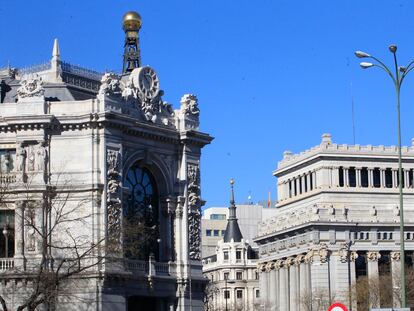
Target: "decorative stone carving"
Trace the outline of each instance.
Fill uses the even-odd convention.
[[[266,272],[269,272],[274,269],[274,263],[271,261],[267,263],[266,266]]]
[[[378,261],[378,260],[381,256],[379,252],[375,251],[370,251],[368,252],[367,253],[367,260],[370,261]]]
[[[198,165],[189,163],[187,166],[187,178],[188,184],[187,188],[188,198],[187,196],[188,204],[187,202],[188,210],[188,219],[189,241],[189,255],[190,259],[195,260],[201,260],[201,254],[200,250],[201,244],[201,209],[200,186],[200,171]]]
[[[121,231],[122,215],[120,193],[120,182],[121,176],[120,172],[121,168],[121,155],[119,150],[108,149],[107,152],[107,214],[108,236],[108,245],[111,251],[118,253],[121,251]]]
[[[265,272],[266,270],[266,263],[263,263],[259,265],[259,269],[261,272]]]
[[[305,257],[305,255],[301,254],[300,254],[296,256],[294,261],[295,265],[299,266],[303,261],[304,263]]]
[[[393,251],[395,252],[391,252],[390,255],[392,261],[400,261],[401,257],[401,253],[398,251]]]
[[[35,156],[36,169],[39,171],[44,171],[48,162],[48,153],[47,148],[45,143],[39,143],[37,147],[37,148]]]
[[[184,95],[183,95],[180,101],[181,103],[181,110],[185,115],[190,116],[188,115],[195,116],[199,117],[200,111],[198,105],[198,101],[197,97],[193,94],[186,94]]]
[[[353,250],[350,254],[350,260],[351,262],[355,262],[358,257],[358,253],[354,251]]]
[[[278,271],[281,267],[282,269],[283,263],[283,261],[281,260],[277,260],[275,263],[275,267]]]
[[[295,258],[293,257],[288,257],[285,261],[285,267],[288,268],[294,264],[295,260]]]
[[[17,149],[17,163],[16,170],[24,173],[25,172],[25,168],[27,152],[23,144],[19,144],[18,148]]]
[[[318,252],[319,258],[320,256],[320,261],[323,263],[327,262],[329,253],[328,248],[326,244],[322,243],[319,248]]]
[[[348,261],[348,244],[346,243],[342,243],[339,250],[338,251],[339,258],[342,263],[344,263]]]
[[[121,82],[118,76],[112,73],[105,73],[102,77],[101,81],[101,85],[98,93],[111,96],[111,95],[120,96],[123,92],[121,86]]]
[[[313,262],[314,252],[314,250],[311,250],[306,254],[304,259],[305,263],[309,263]]]
[[[32,252],[36,251],[36,231],[35,214],[35,210],[33,207],[29,207],[25,212],[26,216],[26,221],[25,225],[26,229],[26,247],[27,251]]]
[[[35,151],[34,146],[28,146],[27,166],[27,170],[30,171],[34,171],[35,169]]]
[[[371,216],[376,216],[377,215],[377,211],[375,206],[372,206],[371,211]]]
[[[33,74],[24,75],[21,80],[20,83],[21,86],[17,89],[17,93],[19,98],[36,97],[38,97],[43,96],[45,91],[43,87],[43,82],[41,77],[37,74],[35,73],[31,73]]]

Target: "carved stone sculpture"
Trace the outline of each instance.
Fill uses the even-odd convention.
[[[187,168],[188,194],[188,218],[189,240],[189,251],[190,259],[196,260],[200,260],[201,256],[200,250],[201,244],[201,209],[200,186],[200,176],[199,166],[196,164],[188,164]]]
[[[108,235],[108,245],[111,251],[118,253],[121,251],[121,238],[122,208],[120,196],[120,183],[121,173],[120,175],[121,163],[120,158],[121,156],[119,150],[108,149],[107,152],[107,213]]]
[[[320,260],[322,263],[327,262],[328,257],[329,253],[327,245],[323,243],[324,244],[321,244],[318,252],[320,259]]]
[[[371,251],[367,252],[367,260],[370,261],[377,261],[381,256],[379,252],[375,251]]]
[[[37,170],[40,171],[44,171],[46,167],[46,164],[48,160],[47,150],[46,146],[42,143],[40,143],[37,148],[35,161]]]
[[[348,244],[346,243],[342,243],[339,250],[338,251],[339,258],[342,263],[344,263],[348,261]]]
[[[17,171],[23,172],[24,174],[25,170],[25,166],[27,153],[25,148],[21,143],[18,147],[17,154],[17,168],[16,166]]]
[[[400,261],[401,257],[401,254],[398,250],[397,252],[391,252],[390,255],[392,261]]]
[[[183,95],[180,102],[181,102],[181,111],[183,111],[188,117],[188,115],[195,116],[199,117],[200,111],[198,105],[198,101],[197,97],[193,94],[186,94],[184,95]]]
[[[114,95],[118,96],[122,94],[121,82],[119,78],[119,77],[112,73],[105,73],[102,77],[101,81],[101,85],[99,89],[99,94],[104,94],[109,96]]]
[[[42,78],[38,75],[34,73],[26,75],[24,75],[21,80],[20,83],[21,86],[17,89],[17,93],[19,98],[36,97],[43,96],[45,91],[43,87],[43,83]]]

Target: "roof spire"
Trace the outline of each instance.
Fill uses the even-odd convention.
[[[56,39],[55,37],[54,42],[52,54],[52,58],[55,59],[59,59],[60,57],[60,51],[58,41],[57,37]]]
[[[230,203],[229,210],[229,218],[228,218],[226,230],[224,238],[224,242],[229,242],[232,240],[235,242],[240,242],[243,237],[239,227],[238,225],[236,213],[236,207],[234,197],[234,180],[233,177],[230,181],[231,189]]]

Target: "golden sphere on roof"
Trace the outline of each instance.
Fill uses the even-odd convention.
[[[140,15],[137,12],[133,11],[129,11],[131,12],[127,12],[123,17],[122,24],[123,22],[123,27],[124,31],[136,31],[140,29],[142,24],[142,20]]]

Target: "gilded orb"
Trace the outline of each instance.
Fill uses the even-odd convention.
[[[126,31],[137,31],[141,28],[142,22],[141,16],[136,12],[132,11],[128,12],[123,16],[123,30]]]

